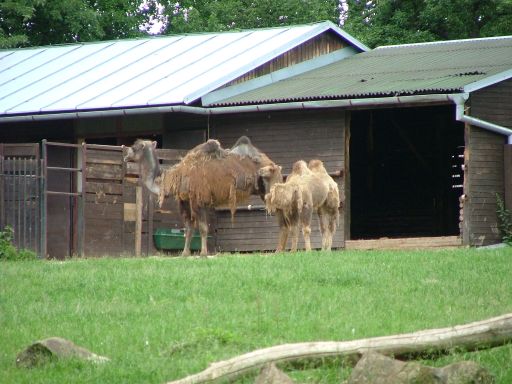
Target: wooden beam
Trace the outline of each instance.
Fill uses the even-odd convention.
[[[460,247],[462,244],[462,239],[458,236],[443,236],[439,237],[425,237],[403,238],[386,238],[366,240],[345,240],[345,249],[358,249],[362,250],[377,249],[417,249],[440,248],[449,248]]]
[[[232,380],[272,362],[276,363],[288,361],[319,359],[328,357],[341,356],[356,360],[364,353],[375,352],[396,357],[409,357],[425,354],[443,353],[455,349],[460,349],[468,351],[497,346],[509,343],[512,339],[512,314],[507,314],[502,316],[458,326],[436,329],[425,330],[411,333],[349,341],[312,342],[285,344],[257,350],[223,361],[215,363],[203,371],[179,380],[168,382],[168,384],[188,384],[211,383],[221,381]]]

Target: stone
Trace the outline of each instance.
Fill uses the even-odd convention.
[[[346,384],[490,384],[494,383],[494,378],[485,368],[474,362],[467,361],[455,363],[442,368],[429,367],[415,362],[404,362],[376,353],[369,353],[363,355],[353,370]]]
[[[261,370],[255,381],[255,384],[294,384],[293,380],[287,375],[279,369],[278,369],[274,363],[270,363],[265,365]]]
[[[109,361],[111,360],[106,357],[98,355],[82,347],[76,345],[71,341],[58,337],[52,337],[43,340],[37,341],[26,348],[17,355],[16,362],[17,366],[28,368],[41,365],[53,360],[58,359],[74,358],[86,361],[90,361],[96,363],[101,363]]]
[[[494,378],[487,369],[475,362],[471,361],[463,361],[451,364],[440,369],[441,376],[443,376],[445,384],[490,384],[494,383]]]

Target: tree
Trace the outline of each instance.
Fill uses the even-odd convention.
[[[137,36],[142,33],[139,29],[139,25],[144,22],[146,16],[138,9],[139,2],[134,0],[37,0],[4,0],[0,5],[0,48],[31,46],[111,39]]]
[[[0,48],[16,47],[123,38],[162,33],[166,34],[219,31],[281,26],[329,20],[341,25],[345,30],[371,47],[382,45],[492,36],[512,34],[512,0],[277,0],[46,0],[1,0],[0,5]]]
[[[183,0],[178,2],[167,0],[164,5],[168,23],[165,29],[165,33],[173,33],[211,31],[221,31],[237,29],[248,29],[308,23],[326,20],[337,22],[339,14],[338,7],[338,0],[283,0],[279,1],[271,0]]]
[[[412,0],[376,0],[370,1],[344,0],[348,7],[344,29],[358,38],[370,47],[382,45],[411,43],[429,41],[483,37],[512,34],[512,0],[440,0],[434,1]]]

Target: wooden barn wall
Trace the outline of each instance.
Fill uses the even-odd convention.
[[[111,151],[88,149],[86,165],[86,189],[85,222],[85,256],[114,256],[123,254],[125,250],[124,241],[124,217],[125,187],[123,181],[125,171],[123,163],[121,150]]]
[[[210,136],[219,139],[224,146],[229,147],[242,135],[250,137],[254,145],[267,154],[273,161],[282,166],[284,175],[289,173],[294,162],[301,159],[308,161],[314,158],[322,159],[329,173],[333,173],[344,169],[345,165],[344,147],[345,131],[345,115],[343,111],[324,111],[281,112],[217,117],[212,121]],[[252,210],[242,207],[237,211],[233,224],[229,212],[221,210],[217,212],[216,233],[216,248],[220,251],[266,251],[275,250],[278,238],[278,225],[275,217],[267,215],[263,208],[263,202],[255,196],[251,202]],[[312,248],[321,248],[321,241],[318,220],[315,215],[312,225]],[[344,223],[341,215],[340,224],[334,239],[333,247],[337,248],[344,247]],[[344,189],[343,179],[338,178],[341,194]],[[302,234],[299,241],[299,247],[303,247]]]
[[[512,108],[510,107],[512,103],[512,79],[510,79],[482,89],[471,94],[469,115],[500,125],[507,127],[512,128]]]
[[[239,78],[225,85],[225,87],[236,84],[265,75],[270,73],[314,58],[326,54],[330,53],[348,46],[339,36],[332,32],[326,32],[284,53],[278,57],[258,67]]]
[[[498,229],[496,194],[509,195],[512,191],[505,191],[505,163],[506,137],[477,127],[467,126],[466,131],[465,172],[465,182],[464,189],[465,197],[463,215],[463,243],[476,246],[496,243],[501,241]],[[512,127],[512,111],[510,107],[512,100],[512,79],[480,90],[471,95],[469,115],[497,124],[508,127]]]

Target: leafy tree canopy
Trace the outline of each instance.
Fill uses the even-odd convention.
[[[330,20],[337,24],[370,47],[381,45],[504,35],[512,35],[512,0],[276,0],[45,0],[0,0],[0,48],[30,46],[134,37],[149,34],[166,34],[219,31],[288,25]]]
[[[145,15],[139,11],[140,2],[135,0],[3,0],[0,3],[0,48],[32,46],[112,39],[136,36],[142,34],[139,28],[140,24],[145,22]]]
[[[379,0],[369,1],[347,0],[348,10],[345,17],[344,29],[371,47],[383,45],[483,37],[503,35],[512,35],[512,0],[438,0],[434,1],[412,0]]]

